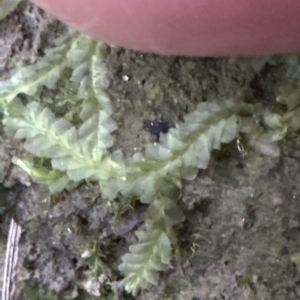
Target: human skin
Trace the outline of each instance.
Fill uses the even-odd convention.
[[[291,52],[296,52],[300,50],[300,1],[296,0],[32,0],[38,5],[56,16],[61,20],[81,31],[89,34],[110,44],[121,46],[132,49],[163,54],[202,56],[222,56],[255,55]]]

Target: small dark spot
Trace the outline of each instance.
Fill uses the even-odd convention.
[[[78,259],[76,257],[71,259],[72,262],[74,267],[76,267],[78,262]]]
[[[281,257],[282,256],[286,256],[290,254],[288,247],[286,247],[286,246],[282,248],[279,253]]]
[[[90,223],[89,222],[87,218],[83,216],[79,215],[78,214],[78,218],[81,225],[86,226]]]
[[[245,219],[243,227],[246,231],[247,230],[253,227],[257,219],[256,214],[256,207],[253,205],[247,204],[246,210],[247,216]]]
[[[244,169],[245,165],[244,163],[240,162],[236,164],[236,167],[240,169]]]
[[[209,215],[210,211],[210,206],[212,202],[212,200],[208,198],[204,198],[206,199],[201,199],[199,203],[195,204],[194,208],[194,212],[201,213],[203,217],[207,217]]]
[[[299,235],[299,228],[289,228],[287,229],[282,232],[282,236],[288,240],[289,241],[296,241],[298,239]]]
[[[151,134],[156,136],[157,140],[159,140],[160,134],[161,133],[167,133],[172,126],[171,127],[171,123],[163,118],[159,119],[151,120],[144,120],[143,125],[143,129],[147,131]]]
[[[30,258],[25,258],[23,263],[23,267],[28,270],[31,271],[35,269],[36,269],[36,261],[29,259]]]

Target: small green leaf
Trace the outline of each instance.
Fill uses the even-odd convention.
[[[0,7],[0,21],[2,20],[16,9],[16,8],[22,0],[5,0],[1,2]]]

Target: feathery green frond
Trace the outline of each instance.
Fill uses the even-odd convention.
[[[172,227],[184,220],[183,214],[179,207],[170,199],[159,194],[151,204],[148,213],[148,217],[145,222],[145,229],[136,232],[138,239],[138,243],[129,247],[130,253],[123,256],[122,259],[122,263],[119,268],[125,276],[125,277],[121,283],[127,291],[135,295],[140,288],[145,288],[152,284],[157,284],[158,280],[158,272],[167,269],[170,263],[171,257],[171,245],[177,242]]]
[[[236,137],[237,131],[237,118],[232,112],[212,103],[201,103],[195,111],[185,117],[185,122],[178,124],[167,133],[160,136],[160,143],[150,144],[146,146],[145,156],[137,152],[127,163],[128,167],[126,174],[126,178],[118,178],[112,182],[105,182],[102,187],[102,191],[109,199],[116,196],[118,192],[126,196],[133,195],[139,195],[142,202],[149,203],[151,202],[157,190],[160,190],[160,186],[166,182],[171,182],[175,186],[181,187],[181,178],[191,180],[195,178],[199,168],[205,169],[209,163],[211,150],[220,148],[221,143],[227,143],[231,141]]]
[[[32,102],[25,106],[21,110],[21,116],[13,118],[12,113],[3,120],[5,125],[16,129],[15,137],[21,139],[26,139],[25,145],[25,149],[30,152],[39,157],[43,157],[51,159],[52,167],[55,169],[66,173],[71,180],[77,182],[83,179],[90,180],[107,180],[110,176],[115,176],[121,172],[121,166],[115,162],[92,141],[86,138],[84,130],[80,127],[78,130],[65,120],[61,119],[56,120],[54,114],[47,108],[42,108],[37,102]],[[11,106],[15,109],[15,104]]]
[[[0,7],[0,21],[2,20],[16,9],[16,8],[22,0],[5,0],[1,2]]]
[[[67,68],[71,68],[77,70],[91,54],[89,50],[97,43],[91,38],[76,32],[70,31],[62,37],[56,40],[56,46],[47,50],[44,56],[35,65],[27,65],[16,69],[8,80],[4,81],[0,81],[0,98],[3,104],[8,103],[15,99],[18,94],[23,93],[30,96],[39,96],[43,86],[54,89],[58,80],[59,80]]]
[[[120,173],[120,166],[107,156],[107,149],[113,145],[113,140],[111,134],[117,127],[115,122],[111,118],[112,109],[109,99],[102,90],[105,83],[106,71],[102,62],[101,49],[103,44],[91,38],[71,31],[56,41],[56,47],[48,50],[45,56],[35,65],[18,68],[9,80],[0,82],[0,96],[3,100],[3,106],[5,115],[4,124],[16,129],[16,138],[26,139],[25,148],[36,156],[50,158],[53,168],[67,174],[70,180],[79,181],[83,179],[90,180],[103,180]],[[55,88],[56,83],[61,77],[67,68],[73,69],[70,80],[80,85],[78,96],[83,99],[83,106],[80,116],[84,123],[77,129],[63,119],[56,120],[54,114],[47,108],[42,108],[37,102],[32,102],[25,106],[18,100],[12,101],[21,93],[32,96],[38,97],[42,87]]]
[[[47,185],[49,189],[52,194],[58,193],[62,191],[67,187],[69,183],[69,179],[65,172],[61,172],[57,170],[50,169],[45,167],[34,167],[32,163],[26,160],[15,157],[14,157],[12,161],[12,162],[20,167],[30,175],[35,182],[42,184]]]
[[[111,118],[111,115],[113,111],[110,100],[103,90],[105,86],[106,76],[106,69],[102,61],[101,49],[103,44],[99,43],[93,45],[93,52],[90,58],[84,62],[78,69],[82,70],[77,73],[75,68],[71,80],[80,84],[79,89],[79,96],[84,99],[80,116],[84,123],[80,132],[84,132],[85,136],[92,141],[96,140],[100,149],[104,150],[111,147],[113,144],[113,139],[110,133],[118,128],[116,124]]]
[[[182,186],[182,178],[190,180],[195,178],[199,169],[207,169],[212,149],[219,149],[222,143],[228,143],[237,136],[237,118],[231,110],[212,103],[201,103],[195,111],[185,117],[184,122],[179,123],[166,134],[161,134],[159,143],[146,145],[144,154],[138,153],[126,161],[120,150],[110,154],[109,149],[113,144],[112,132],[118,128],[112,117],[113,108],[109,98],[104,91],[109,85],[107,73],[102,54],[103,45],[87,36],[70,32],[56,41],[56,47],[47,51],[46,55],[35,65],[25,66],[16,70],[10,79],[0,83],[0,99],[4,112],[4,125],[16,129],[16,138],[25,140],[24,148],[37,157],[46,158],[51,162],[52,170],[18,158],[14,158],[14,163],[20,166],[37,182],[46,184],[52,192],[58,192],[82,180],[96,181],[100,183],[102,198],[106,200],[114,200],[119,193],[126,197],[134,196],[144,203],[150,203],[148,215],[143,229],[137,232],[138,243],[130,247],[130,253],[123,256],[120,269],[125,275],[123,283],[127,291],[134,293],[140,288],[157,283],[158,272],[167,268],[171,259],[172,246],[176,241],[173,226],[183,221],[185,216],[175,202],[179,200]],[[39,103],[39,95],[44,87],[54,89],[58,80],[68,78],[78,88],[77,99],[83,100],[79,114],[80,124],[75,126],[63,118],[57,119],[54,113],[49,108],[45,108]],[[25,106],[17,97],[21,92],[36,99]]]

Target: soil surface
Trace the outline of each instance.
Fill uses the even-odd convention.
[[[25,155],[21,142],[14,140],[12,131],[1,127],[0,142],[0,275],[3,268],[10,220],[13,216],[23,229],[20,245],[18,284],[18,299],[62,299],[211,300],[300,300],[300,269],[292,260],[293,255],[300,251],[300,142],[298,134],[291,135],[279,143],[280,155],[271,155],[278,150],[273,144],[268,155],[261,153],[243,136],[213,153],[209,166],[206,170],[201,170],[194,181],[184,183],[184,189],[180,205],[187,220],[176,228],[179,240],[170,269],[161,274],[159,285],[142,291],[135,297],[126,293],[118,287],[120,257],[128,251],[128,246],[135,240],[134,231],[142,224],[147,206],[137,202],[133,208],[116,217],[107,212],[101,198],[101,188],[95,183],[83,183],[73,191],[64,192],[57,196],[50,196],[46,188],[33,182],[25,173],[11,163],[13,155]],[[142,151],[146,143],[159,141],[159,132],[165,132],[203,101],[219,103],[232,99],[242,102],[258,104],[265,109],[277,110],[276,93],[279,87],[286,80],[274,65],[263,64],[258,67],[249,60],[238,60],[218,58],[200,58],[166,57],[107,47],[105,53],[105,59],[109,75],[109,86],[106,91],[115,106],[114,120],[118,123],[119,129],[114,135],[115,143],[112,150],[122,149],[126,157],[132,156],[135,151]],[[17,10],[0,23],[0,78],[8,78],[11,70],[21,63],[34,63],[65,29],[64,25],[31,4],[21,4]]]

